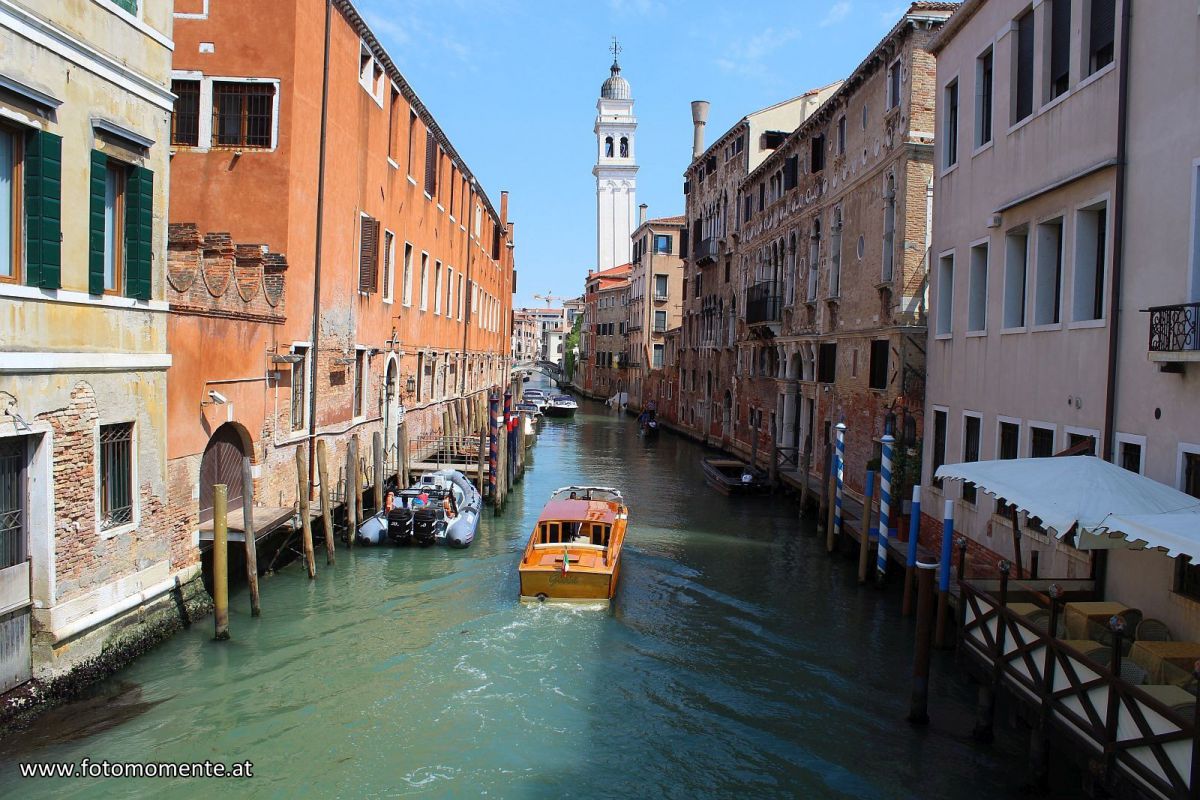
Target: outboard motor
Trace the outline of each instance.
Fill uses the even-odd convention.
[[[415,542],[421,546],[431,546],[435,540],[437,525],[438,511],[430,507],[417,508],[413,513],[413,524],[412,531]]]
[[[414,525],[414,515],[412,510],[404,507],[397,507],[387,514],[387,536],[395,545],[408,545],[413,541]]]

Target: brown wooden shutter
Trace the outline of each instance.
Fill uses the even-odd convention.
[[[425,175],[425,179],[424,183],[425,193],[432,197],[436,195],[437,178],[436,173],[437,162],[436,155],[436,145],[432,131],[427,131],[426,142]]]
[[[378,220],[368,216],[362,216],[361,222],[359,291],[366,293],[376,292],[377,288],[379,233],[380,224]]]

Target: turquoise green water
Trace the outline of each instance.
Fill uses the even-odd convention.
[[[0,797],[342,797],[785,797],[973,798],[1014,796],[1025,774],[1014,740],[980,748],[969,740],[973,694],[946,657],[936,661],[930,728],[913,730],[906,724],[913,624],[898,615],[898,596],[856,586],[852,563],[826,556],[822,542],[797,521],[790,501],[729,500],[703,486],[697,446],[668,434],[643,442],[633,420],[587,402],[573,420],[546,420],[527,477],[501,518],[487,512],[475,544],[467,549],[340,549],[337,564],[310,583],[296,563],[262,582],[263,617],[250,618],[246,592],[234,593],[230,642],[214,643],[209,618],[149,654],[104,687],[105,698],[77,706],[37,731],[0,743]],[[580,481],[622,487],[632,511],[617,601],[610,612],[518,604],[516,565],[533,520],[551,489]],[[254,762],[253,779],[21,779],[16,762],[82,760]]]

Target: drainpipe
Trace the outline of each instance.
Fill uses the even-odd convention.
[[[1103,441],[1101,457],[1116,463],[1114,435],[1117,394],[1117,353],[1119,337],[1119,320],[1123,265],[1123,251],[1127,153],[1128,87],[1130,66],[1131,26],[1131,8],[1133,0],[1126,0],[1122,3],[1118,101],[1117,112],[1118,118],[1116,170],[1113,210],[1113,261],[1109,308],[1108,352]]]
[[[469,211],[464,212],[466,225],[465,242],[465,256],[467,261],[466,282],[467,297],[462,299],[465,309],[463,321],[462,346],[461,350],[462,360],[460,374],[460,397],[466,397],[467,378],[469,371],[467,354],[468,348],[468,338],[472,317],[471,299],[474,292],[472,292],[473,254],[471,247],[471,234],[474,222],[474,207],[476,180],[472,177],[469,183],[468,205]]]
[[[321,110],[316,220],[312,313],[311,351],[313,355],[309,378],[310,383],[308,447],[308,476],[309,486],[313,483],[315,466],[317,371],[319,352],[320,324],[319,319],[322,257],[324,200],[330,55],[331,22],[334,0],[326,0],[325,31],[323,57],[323,78]]]

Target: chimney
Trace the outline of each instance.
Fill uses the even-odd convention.
[[[691,101],[692,116],[694,131],[693,151],[692,156],[693,160],[698,159],[704,150],[704,127],[706,123],[708,115],[710,103],[707,101]]]
[[[645,224],[647,220],[647,213],[648,205],[644,203],[639,205],[638,226]]]

